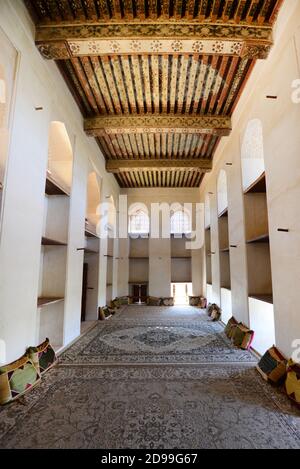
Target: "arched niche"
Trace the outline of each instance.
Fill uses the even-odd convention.
[[[15,86],[18,54],[15,48],[0,27],[0,106],[0,210],[1,212],[2,196],[2,190],[4,183],[6,167],[6,164],[8,156],[9,138],[11,115]]]
[[[219,174],[217,182],[217,205],[218,215],[220,215],[225,212],[228,207],[228,199],[227,180],[227,176],[226,171],[222,169]]]
[[[100,214],[99,205],[101,201],[101,182],[99,177],[94,170],[88,174],[87,193],[87,202],[86,217],[88,226],[95,232],[100,218]]]
[[[264,159],[263,136],[262,124],[260,119],[252,119],[248,124],[243,138],[241,150],[242,181],[244,191],[248,189],[265,171]]]
[[[204,209],[205,213],[205,228],[208,228],[210,226],[211,222],[210,204],[210,199],[209,194],[206,194],[205,199],[205,205]]]
[[[48,169],[47,174],[49,178],[53,180],[65,190],[69,193],[71,189],[72,183],[73,161],[73,155],[72,146],[64,122],[54,121],[50,125],[49,133],[48,156]]]

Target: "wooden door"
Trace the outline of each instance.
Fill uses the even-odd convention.
[[[138,285],[133,285],[133,302],[135,303],[139,302],[140,294],[140,286]]]
[[[82,295],[81,314],[81,320],[82,322],[85,321],[86,315],[86,305],[87,299],[88,279],[88,264],[86,263],[84,263],[83,268],[83,272],[82,291]]]
[[[141,285],[140,294],[141,302],[146,302],[147,298],[147,285]]]

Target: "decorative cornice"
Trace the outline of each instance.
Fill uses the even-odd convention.
[[[221,39],[244,40],[250,39],[272,41],[272,27],[258,26],[253,26],[246,24],[211,23],[207,24],[171,23],[137,23],[115,24],[102,23],[92,24],[78,24],[64,25],[60,23],[56,25],[41,26],[37,26],[36,33],[36,42],[81,39],[85,39],[90,40],[94,39],[141,38],[187,38],[212,39],[217,38]]]
[[[209,159],[161,159],[123,159],[117,160],[108,160],[106,163],[106,170],[111,173],[116,173],[136,171],[182,171],[209,172],[212,168],[212,161]]]
[[[80,56],[98,55],[131,54],[211,54],[234,55],[251,58],[265,58],[272,44],[272,28],[246,25],[210,24],[189,24],[185,23],[145,24],[100,24],[94,25],[88,24],[74,25],[38,26],[36,33],[36,43],[44,58],[59,60]]]
[[[98,117],[85,119],[84,124],[84,129],[89,136],[98,137],[108,134],[133,133],[162,133],[166,132],[179,133],[199,133],[223,136],[229,135],[231,131],[231,119],[227,116],[201,116],[181,115],[179,116],[164,114],[153,115],[125,116]]]

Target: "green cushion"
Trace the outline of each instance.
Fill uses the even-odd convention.
[[[19,359],[5,366],[0,367],[0,405],[5,404],[18,398],[31,389],[40,381],[41,376],[38,368],[34,364],[32,360],[26,355],[25,355]]]
[[[160,306],[161,304],[161,299],[157,297],[149,296],[147,299],[147,305],[152,306]]]
[[[57,363],[57,358],[54,350],[52,347],[48,338],[43,342],[43,343],[36,347],[31,347],[27,350],[27,354],[32,361],[39,370],[41,374],[45,373],[47,371]]]
[[[286,375],[287,360],[279,351],[275,346],[274,346],[267,350],[260,360],[256,367],[259,372],[264,379],[273,383],[279,383],[283,380]]]

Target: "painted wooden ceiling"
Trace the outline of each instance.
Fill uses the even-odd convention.
[[[230,133],[232,113],[256,60],[266,58],[272,44],[272,29],[282,0],[24,0],[36,25],[36,44],[44,58],[55,60],[73,95],[85,119],[84,126],[88,135],[95,138],[107,162],[107,170],[114,173],[120,187],[198,187],[205,172],[211,169],[213,156],[220,139]]]

